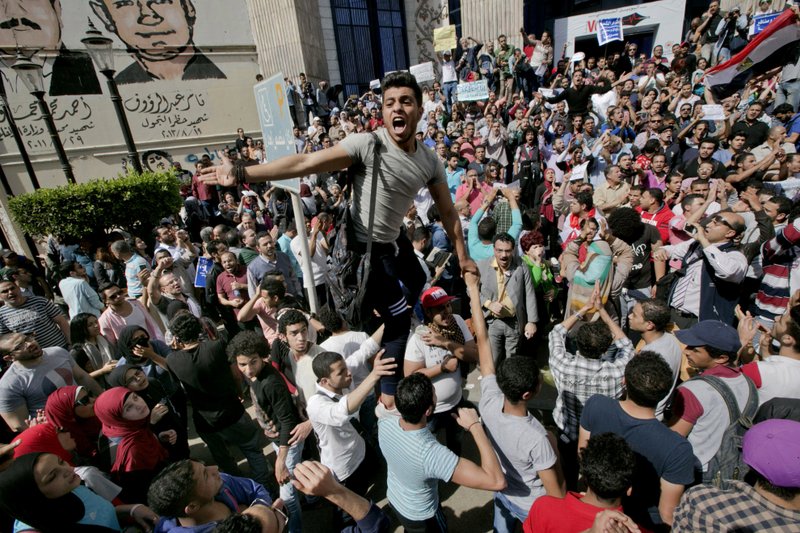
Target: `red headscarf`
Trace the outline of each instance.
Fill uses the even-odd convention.
[[[102,393],[95,402],[95,412],[102,424],[102,433],[112,439],[120,439],[117,446],[115,463],[112,467],[112,472],[127,472],[139,470],[153,470],[161,463],[166,460],[168,455],[167,451],[161,444],[149,426],[149,417],[134,421],[123,418],[123,407],[126,397],[133,392],[124,387],[114,387]]]
[[[58,432],[57,428],[48,422],[36,425],[25,430],[14,439],[22,442],[14,449],[14,455],[15,459],[31,453],[50,453],[59,457],[69,464],[74,466],[74,461],[70,452],[64,449],[58,438]]]
[[[56,428],[60,428],[69,432],[76,443],[76,451],[79,456],[87,458],[93,457],[97,452],[97,444],[101,429],[101,423],[96,417],[84,418],[75,416],[75,401],[78,394],[79,386],[62,386],[49,395],[45,408],[45,414],[48,422]]]

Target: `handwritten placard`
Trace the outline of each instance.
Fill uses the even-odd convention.
[[[435,78],[435,74],[432,61],[420,64],[411,66],[409,69],[409,71],[416,79],[418,83],[429,81],[433,81]]]
[[[725,120],[725,115],[724,110],[722,105],[702,105],[701,109],[704,115],[703,118],[705,120],[714,121],[721,120]]]
[[[620,18],[605,18],[598,20],[597,29],[597,39],[600,46],[602,46],[610,42],[623,40],[622,19]]]
[[[206,280],[208,273],[212,270],[213,266],[213,259],[204,257],[199,257],[196,269],[196,274],[194,282],[194,286],[200,288],[205,288],[206,284]]]
[[[456,29],[455,25],[450,25],[434,29],[433,33],[434,45],[434,50],[437,52],[442,52],[446,50],[451,50],[455,49],[457,45],[456,38]]]
[[[488,99],[489,95],[487,81],[484,79],[473,82],[458,83],[457,96],[459,101],[478,101]]]

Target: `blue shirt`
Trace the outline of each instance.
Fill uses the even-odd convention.
[[[116,511],[113,504],[95,493],[84,485],[80,485],[72,491],[72,494],[78,497],[84,505],[85,511],[84,515],[76,524],[101,527],[110,529],[114,531],[122,531],[116,515]],[[14,524],[14,533],[18,533],[35,529],[17,519]],[[69,524],[64,524],[64,531],[69,531]]]
[[[485,209],[481,208],[471,217],[468,234],[468,246],[470,257],[476,261],[493,257],[494,253],[493,243],[486,244],[481,241],[478,235],[478,224],[483,217]],[[511,209],[512,223],[507,232],[517,243],[522,227],[522,217],[519,209]]]
[[[261,499],[271,504],[272,500],[267,491],[262,485],[248,478],[232,476],[228,474],[220,472],[220,476],[222,480],[222,487],[214,500],[224,503],[233,513],[238,513],[249,507],[254,500]],[[155,528],[153,533],[209,533],[218,525],[217,521],[196,526],[181,526],[177,518],[169,517],[161,517]]]
[[[149,268],[146,260],[139,255],[134,253],[129,259],[125,261],[125,273],[127,284],[128,296],[131,298],[140,298],[145,290],[137,275],[141,271]]]
[[[397,512],[409,520],[424,521],[434,516],[439,506],[438,480],[450,481],[459,460],[458,456],[437,441],[435,437],[427,428],[405,431],[400,426],[400,417],[387,415],[378,421],[380,447],[388,465],[387,488],[387,498]]]
[[[462,168],[458,168],[454,171],[452,171],[448,168],[445,168],[445,172],[447,180],[448,187],[450,191],[452,199],[455,203],[455,196],[457,188],[461,185],[462,177],[464,175],[464,171]]]

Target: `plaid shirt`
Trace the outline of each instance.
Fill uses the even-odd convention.
[[[781,532],[800,531],[800,512],[781,507],[771,502],[756,492],[754,488],[740,481],[727,480],[723,489],[708,485],[696,486],[684,493],[674,515],[673,532],[685,532],[724,533],[737,531],[768,532]]]
[[[601,394],[614,399],[621,398],[624,389],[622,381],[626,365],[635,353],[632,342],[627,338],[615,340],[614,344],[617,349],[613,359],[609,360],[606,355],[599,359],[590,359],[568,353],[565,346],[567,331],[562,324],[557,324],[549,335],[549,346],[550,352],[549,365],[558,392],[553,417],[556,424],[570,441],[577,442],[580,417],[583,405],[589,397],[595,394]]]

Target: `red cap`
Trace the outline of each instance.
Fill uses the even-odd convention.
[[[457,299],[457,297],[449,296],[443,288],[434,286],[424,292],[421,297],[421,304],[423,308],[439,307]]]

